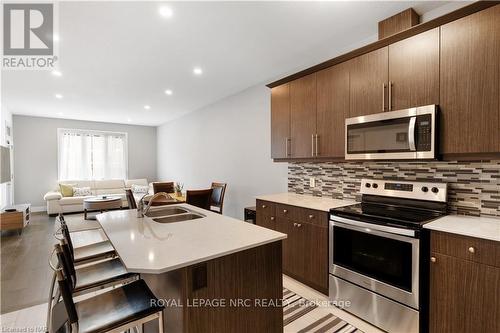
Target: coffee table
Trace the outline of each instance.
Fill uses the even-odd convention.
[[[83,202],[84,214],[84,219],[87,220],[91,218],[88,218],[87,213],[89,211],[100,211],[101,213],[110,209],[122,209],[122,201],[121,197],[117,196],[105,196],[107,197],[99,196],[94,197],[85,198]],[[92,219],[96,219],[94,216]]]

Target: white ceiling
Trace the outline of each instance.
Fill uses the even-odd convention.
[[[46,71],[2,71],[2,104],[15,114],[146,125],[158,125],[257,84],[264,84],[283,76],[338,55],[373,39],[377,29],[377,22],[406,8],[414,7],[420,14],[435,10],[447,2],[418,1],[400,2],[181,2],[62,2],[59,6],[59,66],[62,76],[57,77]],[[167,19],[158,14],[162,4],[172,8],[173,16]],[[194,66],[200,66],[204,72],[201,76],[195,76],[192,71]],[[164,89],[173,89],[173,95],[167,96]],[[63,99],[55,99],[55,94],[63,94]],[[151,110],[145,110],[143,105],[151,105]]]

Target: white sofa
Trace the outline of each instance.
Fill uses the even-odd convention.
[[[92,181],[70,180],[58,182],[57,189],[47,192],[44,197],[47,205],[47,213],[51,215],[62,213],[77,212],[83,211],[83,201],[86,197],[82,196],[76,197],[63,197],[59,189],[59,184],[74,184],[75,187],[90,187],[92,196],[103,195],[111,195],[120,196],[122,199],[123,207],[128,207],[128,203],[126,198],[125,189],[130,189],[132,185],[148,186],[148,182],[147,179],[133,179],[131,180],[98,180]]]

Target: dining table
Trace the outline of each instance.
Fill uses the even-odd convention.
[[[162,196],[155,198],[155,199],[151,205],[152,206],[161,206],[165,205],[176,204],[185,203],[186,201],[186,197],[184,193],[168,193],[171,199],[168,199]],[[149,203],[149,199],[154,195],[152,194],[144,197],[144,203],[147,204]]]

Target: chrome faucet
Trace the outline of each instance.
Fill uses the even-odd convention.
[[[145,208],[144,202],[144,198],[149,194],[145,194],[139,201],[137,208],[137,217],[142,219],[149,210],[154,200],[161,196],[165,197],[168,201],[168,199],[173,199],[165,192],[158,192],[151,197],[146,207]]]

